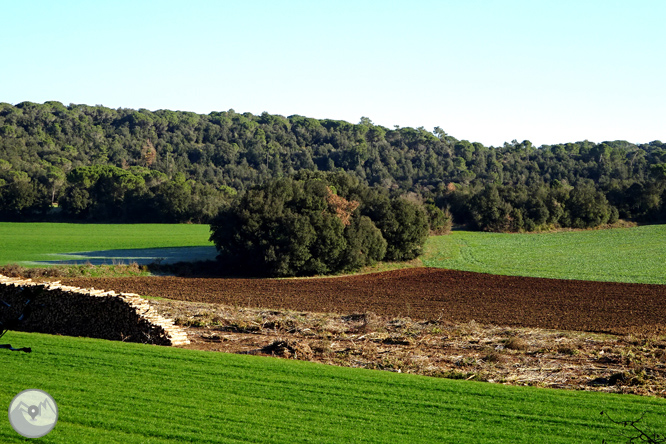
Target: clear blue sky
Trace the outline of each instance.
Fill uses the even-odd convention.
[[[104,1],[29,0],[1,2],[2,61],[0,67],[0,101],[15,104],[23,101],[98,104],[113,107],[184,110],[205,113],[233,108],[237,112],[293,114],[358,122],[362,115],[383,126],[441,127],[454,137],[496,146],[508,141],[529,139],[536,145],[583,140],[600,141],[622,139],[638,143],[666,139],[666,1],[562,0],[338,1],[202,1]]]

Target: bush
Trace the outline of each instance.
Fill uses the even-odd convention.
[[[390,199],[387,195],[375,190],[371,190],[365,193],[363,202],[361,206],[361,212],[370,218],[380,230],[387,243],[385,259],[391,261],[411,260],[419,256],[422,252],[422,248],[429,233],[428,217],[423,206],[413,203],[401,198]]]
[[[211,225],[211,239],[218,249],[220,266],[228,273],[277,276],[300,276],[352,271],[384,259],[393,260],[408,260],[418,256],[428,235],[428,217],[423,207],[398,198],[391,199],[384,193],[359,186],[352,180],[346,180],[337,174],[329,175],[313,174],[301,179],[279,179],[251,189],[239,196],[215,218]],[[347,197],[336,194],[336,190],[345,190]],[[357,200],[360,196],[368,199],[368,205]]]
[[[259,275],[288,276],[327,274],[356,268],[381,260],[385,250],[385,242],[372,222],[352,213],[358,204],[335,195],[325,182],[315,179],[300,181],[289,179],[280,179],[250,190],[235,200],[228,209],[221,212],[211,225],[211,238],[220,252],[219,259],[224,267],[232,271]]]
[[[453,221],[450,211],[447,208],[445,211],[432,204],[427,204],[424,208],[428,215],[430,235],[442,235],[449,234],[451,230]]]

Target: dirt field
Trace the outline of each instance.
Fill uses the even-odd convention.
[[[666,286],[639,284],[609,283],[502,276],[429,268],[414,268],[381,273],[343,277],[308,279],[223,279],[160,277],[104,278],[84,278],[62,279],[63,284],[126,292],[192,302],[219,303],[232,306],[269,308],[312,312],[355,313],[373,312],[381,316],[443,321],[457,323],[475,322],[503,326],[614,333],[618,334],[666,332]]]

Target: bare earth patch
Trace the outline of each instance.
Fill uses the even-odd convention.
[[[411,268],[393,271],[361,275],[307,279],[235,279],[162,277],[79,278],[62,279],[63,284],[112,290],[193,302],[219,303],[234,306],[345,313],[372,311],[382,316],[445,320],[458,324],[473,320],[483,324],[623,334],[634,333],[666,333],[666,285],[636,284],[549,279],[496,275],[430,268]]]

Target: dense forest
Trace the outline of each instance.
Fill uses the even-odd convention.
[[[623,141],[593,143],[586,141],[536,147],[528,141],[506,143],[498,148],[449,137],[441,128],[384,128],[363,117],[358,124],[293,116],[239,114],[232,110],[202,115],[188,112],[112,109],[101,106],[24,103],[15,105],[0,103],[0,220],[62,220],[140,222],[211,222],[217,214],[251,189],[275,179],[290,178],[302,171],[345,173],[360,183],[430,209],[432,215],[452,214],[454,222],[485,231],[530,231],[553,227],[592,227],[612,222],[620,218],[648,222],[663,221],[666,215],[666,144],[658,141],[638,145]]]

